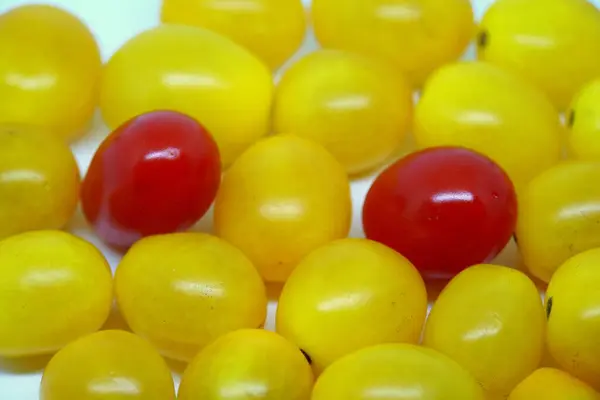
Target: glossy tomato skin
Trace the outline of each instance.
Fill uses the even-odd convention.
[[[211,136],[197,121],[183,114],[169,111],[157,111],[135,117],[115,130],[101,145],[94,156],[82,186],[82,205],[85,216],[94,226],[99,236],[109,244],[118,247],[128,247],[142,237],[188,229],[204,215],[213,201],[220,183],[220,164],[218,148]]]
[[[511,237],[516,223],[517,203],[514,187],[504,171],[485,156],[460,147],[437,147],[414,153],[396,162],[377,177],[367,194],[363,208],[363,225],[366,236],[391,247],[406,257],[427,277],[449,277],[474,264],[490,261],[502,250]]]

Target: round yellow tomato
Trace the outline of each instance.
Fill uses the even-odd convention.
[[[187,362],[207,344],[222,334],[238,329],[262,326],[265,320],[267,303],[265,286],[253,265],[240,251],[225,241],[210,235],[199,233],[178,233],[147,237],[139,241],[127,252],[116,270],[115,287],[118,304],[126,321],[134,332],[148,339],[166,356]]]
[[[507,400],[531,400],[535,399],[552,400],[600,400],[600,394],[583,382],[571,376],[567,372],[552,368],[541,368],[535,371],[519,384],[511,393]]]
[[[567,113],[567,125],[570,130],[568,138],[569,142],[569,148],[572,156],[579,159],[585,159],[600,160],[600,79],[593,81],[583,88],[581,92],[576,96]]]
[[[449,356],[471,372],[487,393],[493,396],[505,396],[538,366],[542,357],[544,345],[545,319],[544,311],[538,290],[532,281],[523,273],[515,269],[499,266],[482,264],[468,268],[452,279],[442,292],[434,305],[428,318],[424,333],[423,344]]]
[[[217,234],[242,250],[253,262],[266,281],[285,281],[298,262],[313,249],[332,240],[345,237],[349,231],[352,213],[349,182],[343,167],[321,145],[294,135],[278,135],[260,141],[247,150],[225,174],[215,201],[214,212],[214,223]]]
[[[571,256],[594,247],[600,247],[600,187],[595,183],[600,181],[600,163],[588,161],[572,161],[560,164],[545,172],[532,181],[520,200],[519,207],[519,216],[516,229],[516,236],[524,264],[532,274],[547,283],[556,269]]]
[[[419,339],[427,308],[427,294],[422,278],[412,264],[401,255],[379,243],[364,239],[340,239],[314,250],[296,268],[282,290],[276,316],[276,327],[278,332],[300,347],[311,359],[315,372],[319,373],[337,359],[358,349],[386,342],[403,342],[416,343]]]
[[[102,254],[91,244],[70,234],[60,231],[34,231],[17,235],[0,241],[0,326],[0,356],[22,356],[51,353],[59,349],[76,338],[98,330],[108,317],[112,302],[112,279],[110,269]]]
[[[596,7],[587,0],[496,0],[488,10],[482,19],[479,37],[479,58],[518,72],[533,82],[547,94],[557,108],[563,110],[568,106],[574,94],[587,82],[600,76],[600,13]]]
[[[204,27],[228,37],[251,51],[259,57],[273,70],[281,66],[299,47],[303,43],[306,27],[306,20],[304,7],[301,0],[163,0],[161,19],[166,23],[176,23]]]
[[[41,400],[64,400],[68,399],[87,400],[111,400],[132,399],[155,400],[175,400],[175,391],[171,373],[165,361],[149,343],[132,333],[116,330],[108,330],[95,333],[79,339],[69,344],[55,355],[48,364],[43,374],[40,393]]]
[[[335,399],[354,400],[406,399],[417,400],[440,400],[455,399],[484,400],[484,394],[474,378],[454,361],[433,350],[409,344],[392,343],[379,345],[359,350],[341,359],[333,364],[319,377],[314,388],[312,400],[331,400]],[[346,336],[352,333],[347,331]]]
[[[183,375],[178,395],[179,400],[222,400],[260,398],[266,400],[309,400],[313,384],[313,375],[309,364],[299,349],[277,334],[259,329],[244,329],[225,334],[203,349],[191,362]]]
[[[379,166],[390,157],[403,141],[412,119],[412,93],[402,77],[384,65],[362,56],[341,51],[321,50],[306,56],[285,72],[276,90],[273,115],[275,132],[291,133],[312,139],[324,145],[345,167],[348,173],[353,174],[364,172]]]
[[[421,86],[429,74],[442,65],[457,59],[461,56],[475,32],[472,7],[469,0],[382,0],[360,1],[336,0],[312,0],[312,13],[316,37],[323,47],[349,50],[390,61],[400,69],[414,86]]]
[[[114,129],[131,118],[143,113],[160,109],[169,109],[185,113],[193,117],[206,127],[214,137],[219,147],[223,164],[228,165],[249,145],[268,132],[273,86],[270,70],[248,51],[216,33],[197,27],[178,25],[162,25],[143,32],[127,42],[114,54],[105,67],[100,96],[100,104],[103,117],[109,126]]]
[[[562,129],[557,112],[542,92],[516,75],[484,62],[462,62],[443,67],[430,78],[416,107],[415,126],[415,142],[420,148],[436,146],[453,145],[466,147],[486,155],[498,163],[510,176],[519,192],[528,181],[557,162],[561,158]]]
[[[89,29],[78,19],[66,11],[49,5],[26,5],[9,10],[0,16],[0,100],[0,123],[23,124],[38,126],[63,139],[71,140],[84,133],[97,105],[97,84],[101,73],[102,63],[98,46]]]

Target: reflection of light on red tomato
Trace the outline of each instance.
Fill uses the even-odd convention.
[[[414,153],[396,162],[377,177],[366,197],[363,212],[363,223],[366,236],[389,246],[404,255],[426,276],[450,276],[471,265],[489,261],[499,253],[509,240],[515,227],[517,211],[516,197],[513,185],[503,170],[492,161],[484,156],[466,149],[454,147],[437,147]]]
[[[204,215],[212,203],[220,182],[220,161],[217,146],[208,132],[195,120],[185,115],[169,111],[157,111],[135,117],[115,130],[100,146],[93,159],[82,186],[82,200],[83,210],[87,218],[95,227],[100,237],[110,244],[121,247],[127,247],[143,236],[177,231],[187,229]]]

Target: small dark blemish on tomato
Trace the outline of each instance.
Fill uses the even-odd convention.
[[[312,365],[312,359],[308,354],[307,352],[302,349],[300,349],[300,350],[306,359],[309,364]]]
[[[567,120],[567,127],[572,128],[575,122],[575,110],[570,110]]]
[[[477,44],[479,48],[484,48],[488,45],[489,39],[489,35],[487,31],[483,30],[484,31],[480,31],[477,37]]]

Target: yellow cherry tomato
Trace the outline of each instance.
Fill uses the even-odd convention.
[[[278,135],[260,141],[247,150],[225,174],[215,201],[214,212],[214,223],[217,234],[242,250],[253,262],[266,281],[285,281],[298,262],[313,249],[332,240],[345,237],[349,231],[352,212],[349,181],[343,167],[322,146],[301,137],[290,135]]]
[[[382,59],[393,63],[406,75],[414,86],[421,86],[429,74],[442,65],[457,59],[461,56],[475,32],[472,7],[469,0],[381,0],[359,1],[337,0],[312,0],[312,14],[316,36],[321,45],[326,48],[334,48],[353,51]]]
[[[276,90],[273,115],[275,132],[292,133],[315,140],[325,146],[345,167],[348,173],[353,174],[364,172],[382,164],[397,150],[404,139],[412,118],[412,93],[402,77],[384,65],[362,56],[340,51],[320,50],[303,58],[285,72]]]
[[[576,96],[567,113],[567,125],[570,130],[568,138],[569,142],[569,149],[573,157],[580,159],[585,159],[600,160],[600,79],[593,81],[583,88],[581,92]]]
[[[143,339],[129,332],[117,330],[108,330],[95,333],[79,339],[69,344],[55,355],[48,364],[43,374],[40,395],[41,400],[121,400],[128,399],[151,400],[175,400],[174,383],[169,369],[165,361],[151,345]]]
[[[496,0],[483,17],[480,26],[478,53],[480,59],[486,60],[519,73],[533,82],[546,93],[558,109],[564,110],[578,90],[589,81],[600,76],[600,13],[596,7],[587,0]]]
[[[101,73],[102,63],[98,46],[90,31],[78,18],[64,10],[50,5],[26,5],[9,10],[0,16],[0,100],[0,123],[23,124],[38,126],[63,139],[71,140],[84,133],[97,105],[97,84]]]
[[[428,82],[416,107],[415,126],[415,142],[420,148],[436,146],[455,145],[470,148],[486,155],[498,163],[510,175],[519,193],[528,181],[557,162],[561,158],[562,130],[558,114],[543,93],[518,76],[487,63],[481,62],[461,62],[443,67],[434,74]]]
[[[483,392],[474,378],[458,364],[442,354],[430,349],[409,344],[392,343],[379,345],[359,350],[341,359],[333,364],[319,377],[314,388],[312,400],[401,400],[405,399],[418,400],[447,400],[451,399],[474,400],[484,400]]]
[[[319,373],[337,359],[356,350],[373,345],[390,342],[403,342],[416,343],[419,339],[427,308],[427,294],[422,278],[412,264],[401,255],[379,243],[364,239],[349,239],[337,240],[315,250],[302,260],[285,285],[280,296],[276,319],[276,328],[278,332],[299,346],[311,359],[315,372]]]
[[[228,165],[249,145],[268,132],[273,87],[270,71],[264,64],[245,49],[216,33],[197,27],[174,25],[163,25],[143,32],[127,42],[114,54],[105,67],[100,96],[100,104],[103,117],[109,126],[114,129],[131,118],[143,113],[160,109],[169,109],[185,113],[193,117],[206,127],[214,137],[219,147],[223,164]]]
[[[524,273],[511,268],[493,265],[480,264],[469,268],[459,274],[446,286],[433,306],[425,327],[423,344],[449,356],[470,371],[488,394],[494,396],[506,396],[522,380],[538,367],[542,357],[544,345],[545,323],[544,309],[536,286]]]
[[[115,283],[117,301],[125,319],[134,332],[150,340],[164,355],[177,360],[188,361],[207,344],[224,333],[243,328],[254,328],[264,325],[267,303],[265,286],[253,265],[240,251],[222,239],[202,233],[177,233],[147,237],[139,241],[127,252],[116,270]]]
[[[551,400],[600,400],[600,394],[583,382],[560,370],[552,368],[541,368],[535,371],[518,385],[511,393],[507,400],[532,400],[536,399]]]
[[[191,362],[183,375],[178,395],[178,400],[242,400],[258,398],[265,400],[309,400],[313,384],[313,375],[309,364],[300,350],[282,337],[275,333],[259,329],[244,329],[225,334],[203,349]]]
[[[259,57],[273,70],[281,66],[288,58],[292,56],[302,43],[304,38],[306,27],[306,20],[304,7],[301,0],[163,0],[161,18],[163,22],[183,24],[204,27],[228,37],[251,51]]]
[[[589,161],[573,161],[560,164],[545,172],[532,181],[520,200],[519,207],[519,216],[516,229],[516,236],[524,264],[535,277],[548,282],[556,269],[571,256],[594,247],[600,247],[600,188],[596,184],[600,179],[600,163]]]
[[[78,337],[91,333],[99,329],[108,317],[112,302],[112,279],[110,269],[102,254],[91,244],[68,233],[60,231],[34,231],[17,235],[0,241],[0,317],[0,356],[22,356],[52,353]]]

